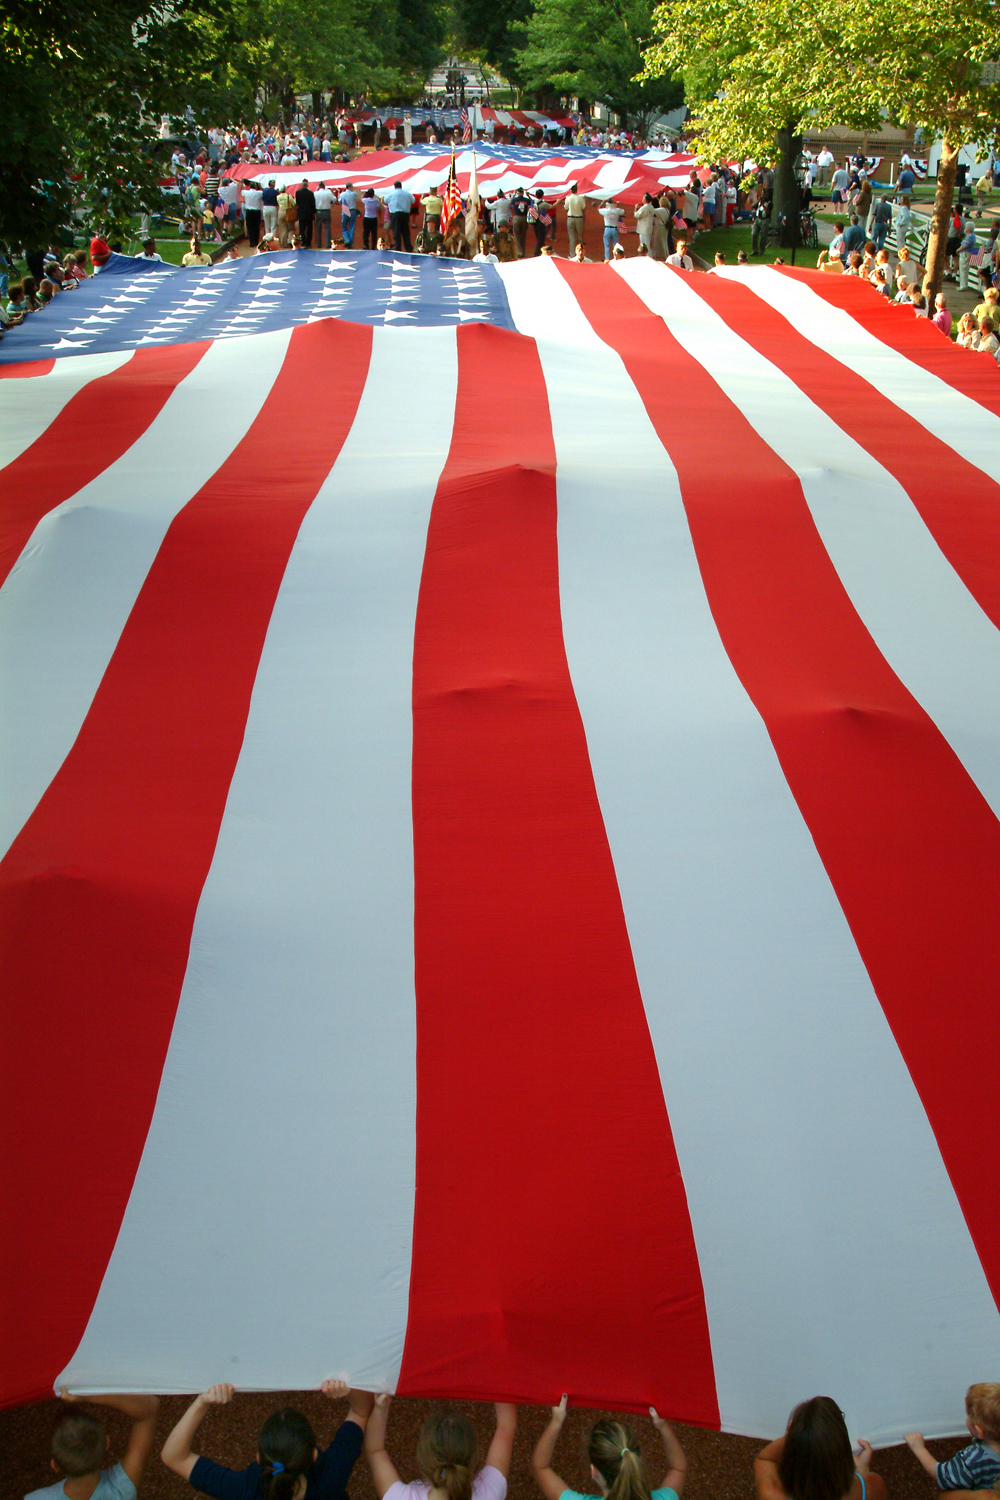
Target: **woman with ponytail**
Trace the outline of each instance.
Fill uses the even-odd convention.
[[[686,1459],[682,1448],[669,1424],[650,1406],[650,1416],[661,1437],[666,1457],[666,1473],[660,1485],[651,1490],[646,1477],[640,1448],[628,1423],[620,1418],[603,1418],[591,1430],[588,1446],[591,1476],[605,1500],[678,1500],[686,1476]],[[552,1408],[551,1420],[536,1445],[531,1462],[533,1475],[546,1500],[589,1500],[593,1498],[572,1490],[551,1466],[555,1445],[567,1414],[568,1397],[564,1393],[558,1406]]]
[[[403,1483],[385,1448],[389,1395],[378,1395],[365,1434],[365,1449],[379,1500],[505,1500],[512,1448],[517,1422],[517,1407],[507,1403],[495,1403],[497,1427],[482,1468],[475,1472],[476,1438],[471,1423],[462,1415],[448,1408],[435,1412],[425,1421],[418,1438],[415,1459],[421,1478],[408,1484]]]
[[[326,1380],[320,1390],[332,1401],[348,1396],[349,1412],[328,1447],[321,1453],[309,1419],[293,1408],[281,1408],[269,1417],[260,1431],[255,1462],[237,1472],[192,1452],[192,1441],[210,1406],[229,1404],[235,1393],[233,1385],[214,1385],[196,1398],[169,1435],[160,1453],[165,1464],[200,1492],[217,1500],[346,1500],[346,1484],[361,1449],[365,1428],[375,1399],[368,1393],[349,1389],[344,1381]]]

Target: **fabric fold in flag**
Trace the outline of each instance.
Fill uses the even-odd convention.
[[[0,1402],[44,1396],[62,1376],[76,1389],[196,1390],[229,1371],[242,1389],[315,1388],[326,1375],[422,1396],[601,1403],[756,1435],[780,1430],[797,1396],[828,1388],[875,1443],[953,1428],[955,1391],[992,1361],[1000,1335],[1000,1200],[974,1146],[1000,1124],[987,1067],[996,1030],[1000,869],[1000,647],[993,492],[1000,480],[995,366],[891,315],[867,285],[755,269],[702,278],[634,259],[618,269],[542,258],[493,268],[411,256],[314,254],[180,273],[118,264],[4,338],[0,407],[0,704],[0,959],[4,1029],[3,1187],[9,1213],[0,1266],[10,1348]],[[262,1191],[281,1229],[261,1232]]]

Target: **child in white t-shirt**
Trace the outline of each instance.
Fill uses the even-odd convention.
[[[385,1448],[389,1395],[378,1395],[367,1427],[364,1445],[379,1500],[505,1500],[512,1448],[517,1422],[517,1406],[496,1402],[497,1427],[482,1468],[475,1472],[476,1440],[472,1425],[463,1415],[446,1408],[433,1413],[425,1422],[418,1439],[415,1458],[421,1479],[404,1484]]]

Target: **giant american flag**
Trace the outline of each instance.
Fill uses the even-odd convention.
[[[390,257],[388,287],[345,291],[339,313],[265,314],[257,267],[189,272],[190,296],[242,275],[261,323],[192,342],[186,314],[92,351],[60,347],[0,367],[2,864],[0,930],[4,1007],[5,1401],[73,1389],[308,1388],[328,1375],[397,1392],[630,1406],[743,1433],[777,1432],[798,1397],[829,1389],[872,1442],[951,1430],[964,1385],[996,1366],[1000,1240],[996,1161],[1000,850],[1000,380],[995,361],[962,350],[858,281],[770,267],[694,276],[640,259],[609,267],[548,259],[484,268],[482,314],[463,317],[455,270],[430,260],[415,274],[439,278],[439,317],[426,327],[387,317],[414,297],[410,257]],[[34,316],[31,339],[77,306],[81,340],[119,273]]]

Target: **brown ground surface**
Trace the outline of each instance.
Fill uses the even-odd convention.
[[[238,1395],[230,1406],[210,1413],[203,1424],[197,1450],[233,1467],[243,1467],[254,1458],[257,1433],[267,1415],[279,1405],[295,1404],[311,1419],[321,1444],[327,1442],[346,1409],[345,1401],[334,1406],[315,1392]],[[677,1432],[689,1459],[685,1500],[753,1500],[752,1459],[762,1444],[758,1439],[729,1436],[677,1424]],[[0,1412],[0,1450],[5,1454],[2,1494],[12,1500],[52,1480],[48,1465],[48,1442],[61,1410],[54,1400]],[[891,1500],[932,1500],[938,1491],[904,1446],[878,1451],[873,1468],[885,1478]],[[585,1439],[598,1413],[572,1408],[557,1447],[555,1467],[571,1486],[589,1490]],[[419,1428],[433,1403],[402,1399],[392,1403],[388,1447],[404,1478],[414,1478],[413,1455]],[[549,1414],[547,1408],[522,1407],[510,1479],[511,1500],[540,1500],[530,1477],[528,1458]],[[184,1500],[192,1489],[166,1469],[156,1456],[151,1462],[141,1490],[144,1500]],[[649,1463],[653,1484],[661,1477],[659,1440],[647,1418],[634,1418],[634,1426]],[[492,1409],[473,1404],[461,1406],[480,1432],[480,1452],[484,1454],[492,1429]],[[350,1485],[351,1500],[375,1500],[375,1492],[363,1457],[357,1464]],[[189,1402],[187,1397],[166,1397],[162,1402],[159,1431],[164,1438]],[[114,1413],[106,1414],[114,1454],[120,1454],[128,1424]],[[958,1439],[934,1443],[935,1455],[945,1459],[964,1444]]]

